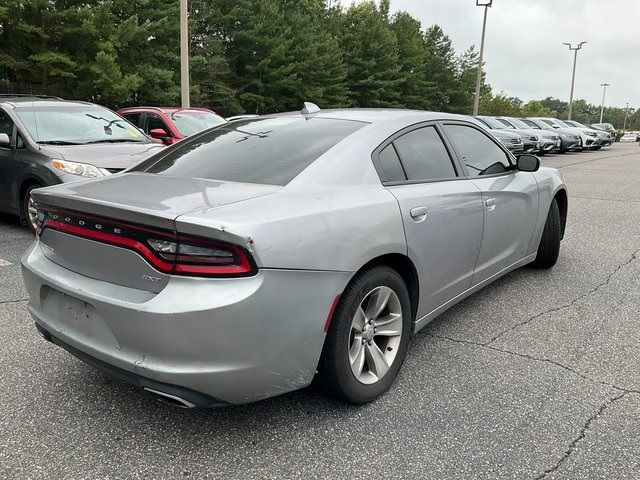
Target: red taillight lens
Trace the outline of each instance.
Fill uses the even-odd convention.
[[[185,235],[169,231],[121,222],[106,218],[89,216],[74,212],[43,208],[38,212],[41,219],[37,234],[41,236],[43,231],[48,228],[89,239],[129,249],[139,254],[156,269],[164,273],[183,275],[218,277],[233,277],[254,275],[257,269],[249,253],[240,246],[220,241]]]

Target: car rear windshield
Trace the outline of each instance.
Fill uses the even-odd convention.
[[[176,111],[170,115],[170,117],[181,134],[186,137],[192,135],[209,128],[226,123],[226,120],[212,112],[202,111]]]
[[[300,116],[296,117],[261,117],[225,124],[183,141],[170,149],[137,165],[131,170],[176,176],[273,185],[286,185],[322,154],[342,140],[368,123],[357,121]]]

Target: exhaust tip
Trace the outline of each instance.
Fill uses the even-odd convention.
[[[149,392],[151,394],[159,401],[163,403],[168,404],[180,408],[190,409],[196,407],[196,405],[178,396],[159,391],[148,387],[143,387],[145,391]]]

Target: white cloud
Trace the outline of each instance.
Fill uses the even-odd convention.
[[[622,107],[627,101],[634,107],[640,106],[640,0],[495,0],[489,10],[485,46],[485,62],[488,81],[496,92],[504,91],[507,95],[519,97],[525,101],[554,96],[568,101],[573,57],[563,42],[588,42],[578,54],[574,98],[582,98],[597,105],[601,102],[602,90],[601,83],[611,83],[607,91],[606,105]],[[481,32],[483,8],[475,6],[475,0],[391,0],[392,11],[407,10],[426,27],[438,23],[450,37],[457,51],[461,52],[473,44],[479,47]]]

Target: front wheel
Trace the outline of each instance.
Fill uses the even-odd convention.
[[[561,234],[561,222],[559,208],[555,197],[551,204],[545,224],[541,240],[538,249],[537,255],[531,266],[539,268],[551,268],[556,264],[559,254]]]
[[[377,266],[362,272],[348,285],[341,297],[326,338],[322,356],[320,361],[317,382],[324,391],[340,399],[351,403],[360,404],[374,400],[390,387],[397,375],[405,357],[411,330],[412,321],[408,291],[404,281],[396,271],[386,266]]]
[[[26,189],[25,193],[21,201],[22,209],[22,215],[23,219],[26,223],[30,230],[35,233],[37,228],[37,212],[34,201],[31,196],[31,193],[34,189],[42,187],[38,183],[30,186]]]

